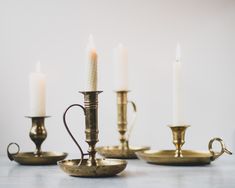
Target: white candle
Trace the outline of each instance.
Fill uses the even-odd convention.
[[[114,66],[115,86],[115,90],[118,91],[127,91],[128,89],[128,53],[126,48],[121,44],[119,44],[119,45],[115,50],[114,62]]]
[[[184,124],[182,114],[182,83],[181,62],[181,49],[179,44],[178,43],[176,50],[176,61],[174,62],[173,69],[173,125],[182,125]]]
[[[85,87],[85,91],[96,91],[97,89],[97,52],[94,44],[92,35],[90,35],[87,47],[87,51],[86,58],[87,56],[86,69],[86,78]]]
[[[29,78],[29,83],[30,101],[30,116],[45,116],[46,114],[45,104],[46,96],[46,85],[45,76],[42,72],[41,74],[40,62],[38,62],[36,66],[36,72],[30,73]]]

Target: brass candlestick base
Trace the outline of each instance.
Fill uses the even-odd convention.
[[[225,146],[224,141],[220,138],[214,138],[209,141],[209,146],[208,144],[209,151],[203,151],[186,150],[182,150],[182,147],[185,142],[185,133],[186,129],[190,126],[185,125],[183,126],[170,126],[170,127],[172,131],[173,139],[173,143],[177,149],[173,150],[164,150],[158,151],[150,150],[136,153],[139,158],[149,163],[155,164],[166,165],[204,165],[209,164],[216,159],[222,155],[223,153],[232,154]],[[212,146],[214,142],[214,141],[218,141],[220,143],[221,147],[221,151],[217,152],[213,151]]]
[[[31,127],[29,136],[36,146],[36,148],[34,152],[26,152],[20,153],[20,148],[18,144],[16,143],[10,143],[7,148],[7,152],[8,156],[11,161],[13,160],[23,165],[45,165],[56,164],[58,160],[63,160],[67,155],[67,153],[49,152],[42,152],[41,147],[42,143],[43,143],[47,136],[47,132],[44,123],[45,118],[47,118],[50,116],[43,116],[39,117],[27,117],[32,119],[32,127]],[[10,152],[10,148],[12,145],[16,145],[18,150],[15,154]]]
[[[86,92],[81,92],[84,96],[84,107],[79,104],[74,104],[68,107],[64,114],[63,118],[66,129],[73,140],[79,149],[81,154],[81,159],[66,160],[58,162],[58,164],[62,170],[70,175],[74,176],[83,177],[96,177],[113,176],[119,173],[125,169],[127,162],[123,160],[107,159],[96,159],[96,148],[95,146],[98,141],[98,95],[102,91],[88,91]],[[84,112],[85,116],[85,129],[86,141],[89,145],[88,152],[84,153],[82,149],[72,134],[67,125],[66,120],[66,115],[69,109],[75,106],[81,107]],[[89,159],[83,159],[87,155]]]
[[[129,146],[129,138],[135,121],[137,109],[135,103],[132,101],[128,101],[127,97],[128,91],[118,91],[116,92],[117,96],[117,117],[118,123],[117,121],[118,127],[118,131],[120,135],[120,142],[119,146],[109,146],[99,147],[97,148],[97,152],[103,156],[109,158],[132,159],[136,159],[137,157],[135,153],[135,152],[140,151],[142,151],[150,149],[150,147],[135,147]],[[134,114],[132,122],[130,127],[128,131],[127,128],[127,106],[129,102],[132,105]]]

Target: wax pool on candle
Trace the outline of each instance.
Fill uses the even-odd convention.
[[[87,47],[87,54],[86,71],[86,76],[85,90],[88,91],[96,91],[97,89],[97,55],[96,48],[95,48],[92,35],[90,35]]]
[[[46,91],[45,84],[46,86],[45,76],[42,72],[41,74],[40,66],[40,62],[38,62],[36,68],[36,72],[30,73],[29,79],[29,83],[30,101],[30,116],[45,116],[46,114],[45,100],[46,98]]]
[[[115,90],[120,91],[127,91],[128,89],[128,56],[127,49],[121,44],[119,44],[118,48],[115,49],[114,63],[115,85]]]
[[[182,83],[181,62],[181,51],[180,46],[178,43],[176,50],[176,61],[174,62],[173,69],[173,125],[182,125],[184,124],[182,116]]]

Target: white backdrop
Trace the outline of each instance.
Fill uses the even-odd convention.
[[[39,1],[25,0],[0,0],[0,84],[1,88],[0,97],[0,153],[5,155],[7,143],[14,141],[19,143],[23,151],[29,151],[35,149],[28,135],[31,124],[29,119],[24,118],[29,112],[28,75],[33,71],[37,60],[41,60],[42,70],[47,76],[47,114],[53,116],[45,121],[49,136],[43,145],[44,150],[66,151],[72,153],[79,152],[63,126],[62,115],[67,106],[73,103],[83,103],[83,96],[77,92],[84,89],[84,64],[85,48],[89,34],[93,34],[99,56],[99,89],[104,91],[99,98],[99,145],[111,145],[119,143],[116,122],[116,110],[113,75],[112,51],[121,41],[129,50],[129,78],[131,91],[129,98],[136,101],[138,108],[138,117],[136,127],[131,138],[131,143],[135,145],[149,145],[156,149],[162,149],[173,148],[170,130],[166,126],[172,122],[172,64],[174,60],[176,43],[180,41],[182,49],[185,121],[192,126],[187,132],[185,148],[206,150],[209,139],[217,135],[224,139],[228,147],[235,149],[235,116],[234,112],[235,104],[235,80],[235,0],[183,0],[177,1],[171,0],[115,0],[53,0],[43,0]],[[69,116],[69,122],[73,131],[85,150],[87,146],[84,140],[84,118],[81,111],[73,110]]]

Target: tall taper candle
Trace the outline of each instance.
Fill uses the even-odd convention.
[[[36,72],[30,73],[29,77],[29,81],[30,107],[30,116],[45,116],[46,114],[45,99],[46,101],[46,86],[45,75],[42,73],[41,72],[40,62],[39,61],[36,65]]]
[[[176,59],[173,66],[173,125],[182,125],[184,124],[182,114],[182,83],[181,62],[181,49],[179,44],[177,44],[176,53]]]
[[[128,89],[128,55],[127,50],[122,44],[118,44],[120,45],[115,49],[114,64],[115,86],[114,90],[115,89],[117,91],[127,91]]]
[[[86,72],[86,78],[85,87],[85,91],[96,91],[97,89],[97,52],[94,44],[92,35],[90,35],[87,47],[87,53]]]

